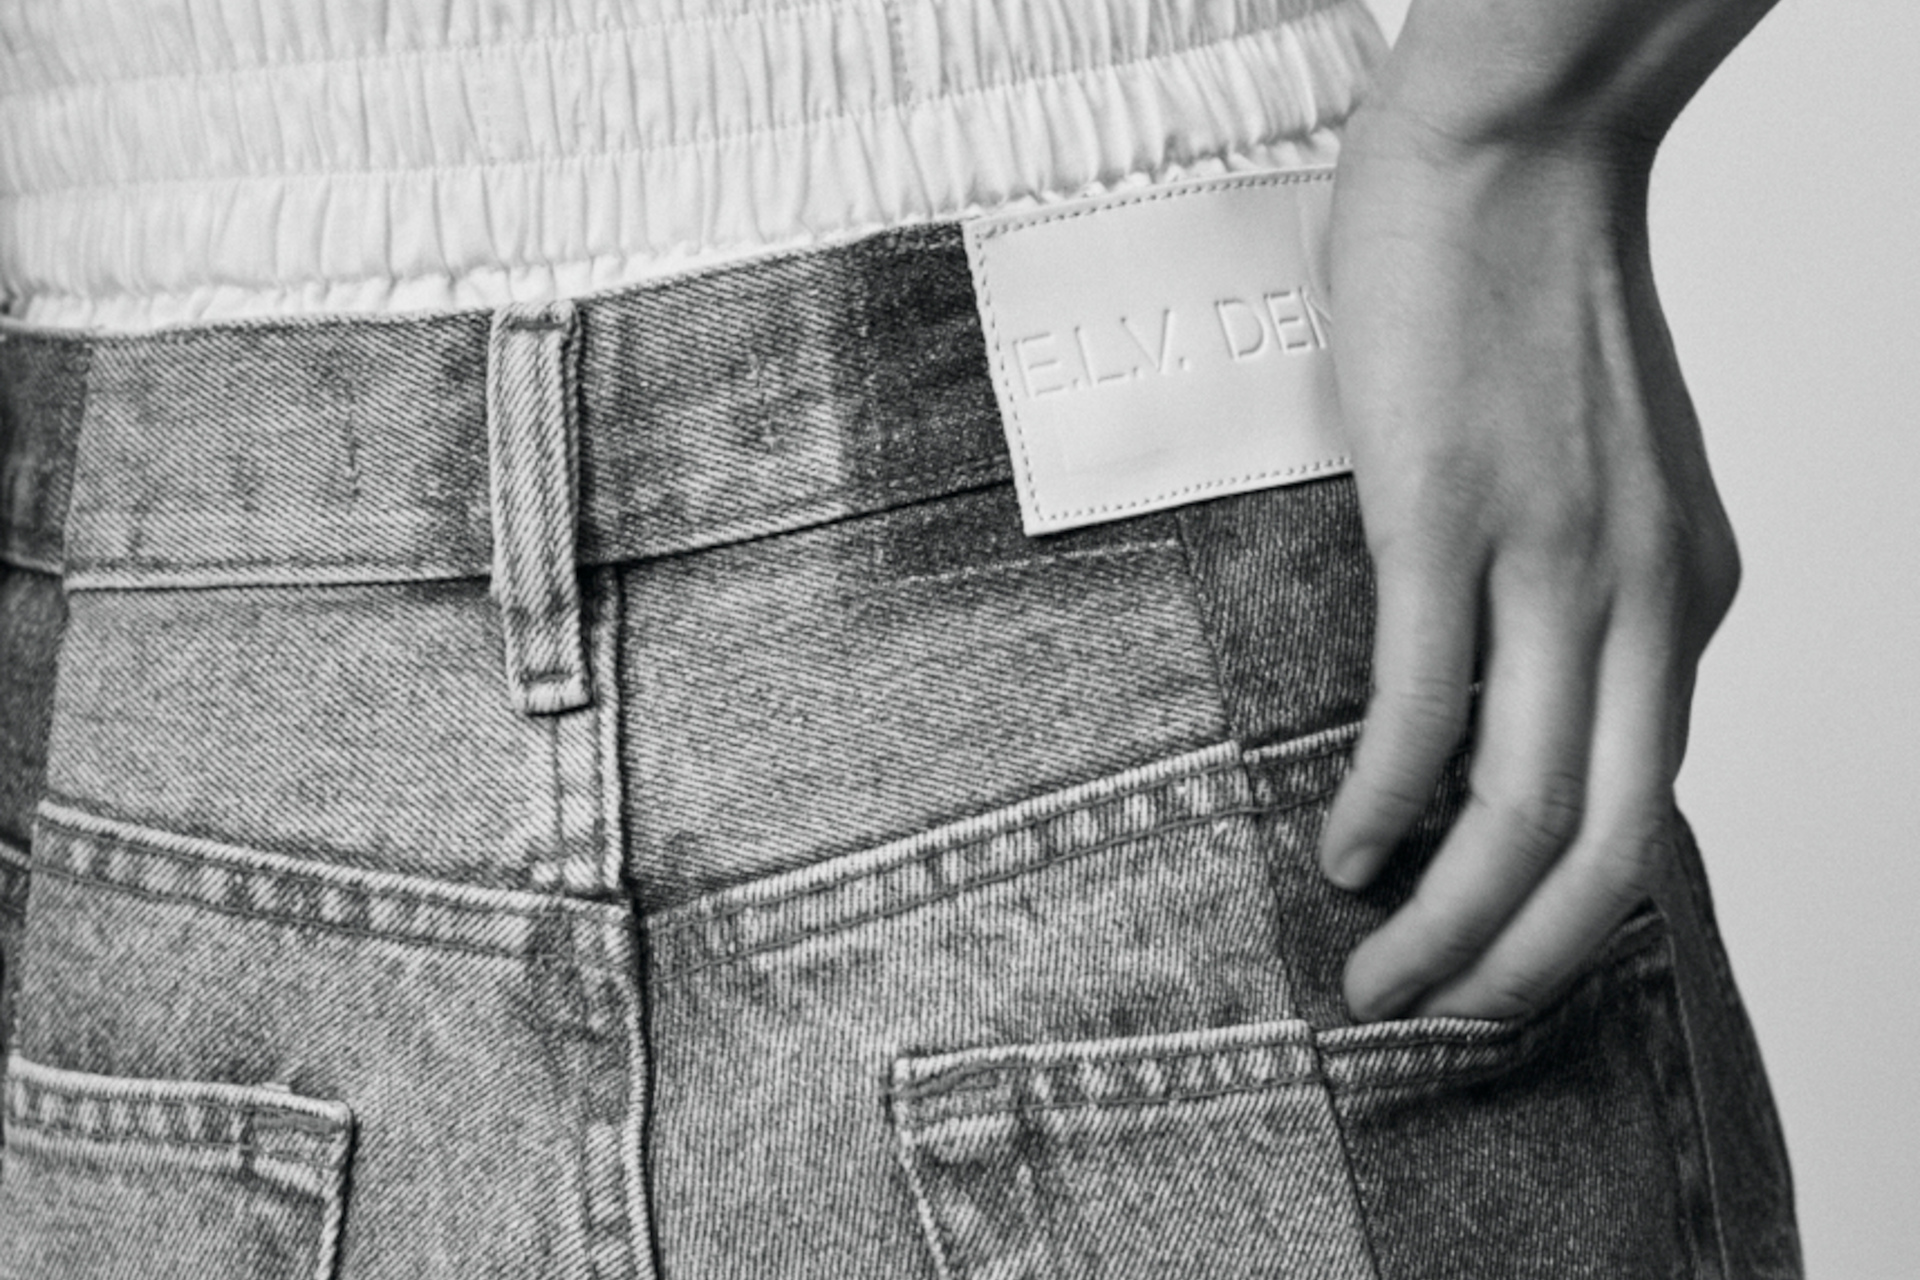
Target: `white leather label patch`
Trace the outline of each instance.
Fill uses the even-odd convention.
[[[1333,171],[1317,169],[1218,177],[975,220],[965,224],[966,245],[1027,534],[1059,531],[1236,492],[1289,484],[1350,469],[1339,429],[1326,306],[1326,249]]]

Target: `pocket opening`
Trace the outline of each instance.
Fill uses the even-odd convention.
[[[352,1112],[342,1103],[303,1097],[279,1086],[127,1079],[57,1069],[14,1055],[7,1061],[4,1099],[6,1162],[0,1169],[0,1275],[59,1275],[65,1280],[91,1280],[137,1274],[159,1280],[218,1275],[224,1280],[332,1280],[340,1246],[354,1128]]]

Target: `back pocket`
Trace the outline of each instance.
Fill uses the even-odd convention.
[[[1726,1276],[1667,922],[1648,906],[1621,927],[1565,997],[1536,1017],[1499,1022],[1429,1017],[1330,1029],[1319,1034],[1321,1067],[1330,1086],[1383,1280],[1615,1280],[1619,1277],[1715,1278]]]
[[[1362,1278],[1374,1275],[1327,1092],[1319,1077],[1313,1033],[1305,1022],[1284,1021],[1161,1036],[977,1050],[896,1060],[889,1105],[904,1165],[942,1274],[948,1280],[1162,1280],[1172,1276]]]
[[[5,1087],[5,1159],[0,1182],[0,1277],[73,1280],[329,1280],[333,1273],[343,1211],[353,1119],[345,1105],[301,1098],[276,1088],[121,1079],[57,1070],[15,1057],[8,1062]]]
[[[1499,1022],[1433,1017],[1325,1029],[1289,1019],[1171,1035],[988,1048],[897,1058],[890,1081],[889,1112],[928,1243],[945,1280],[1262,1280],[1282,1276],[1416,1280],[1510,1280],[1723,1275],[1664,918],[1647,908],[1624,925],[1563,1000],[1536,1016]]]

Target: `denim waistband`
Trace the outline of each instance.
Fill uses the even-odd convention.
[[[528,356],[531,384],[504,363],[523,359],[501,312],[471,311],[401,318],[333,318],[203,325],[122,337],[0,325],[0,557],[13,566],[63,575],[68,589],[397,582],[496,576],[503,521],[502,471],[565,457],[547,487],[575,504],[570,539],[576,565],[638,560],[792,530],[993,483],[1009,476],[960,230],[949,222],[892,231],[840,246],[748,262],[560,305],[559,339]],[[566,432],[530,452],[498,424],[504,409],[538,395],[546,359]]]

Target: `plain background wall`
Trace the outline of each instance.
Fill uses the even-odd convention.
[[[1652,198],[1657,276],[1746,563],[1742,595],[1704,662],[1680,798],[1704,845],[1725,935],[1766,1058],[1792,1150],[1809,1275],[1815,1280],[1907,1280],[1920,1274],[1920,818],[1920,438],[1913,401],[1920,356],[1920,6],[1909,0],[1784,0],[1691,105],[1660,157]],[[1408,0],[1374,0],[1391,31]]]

